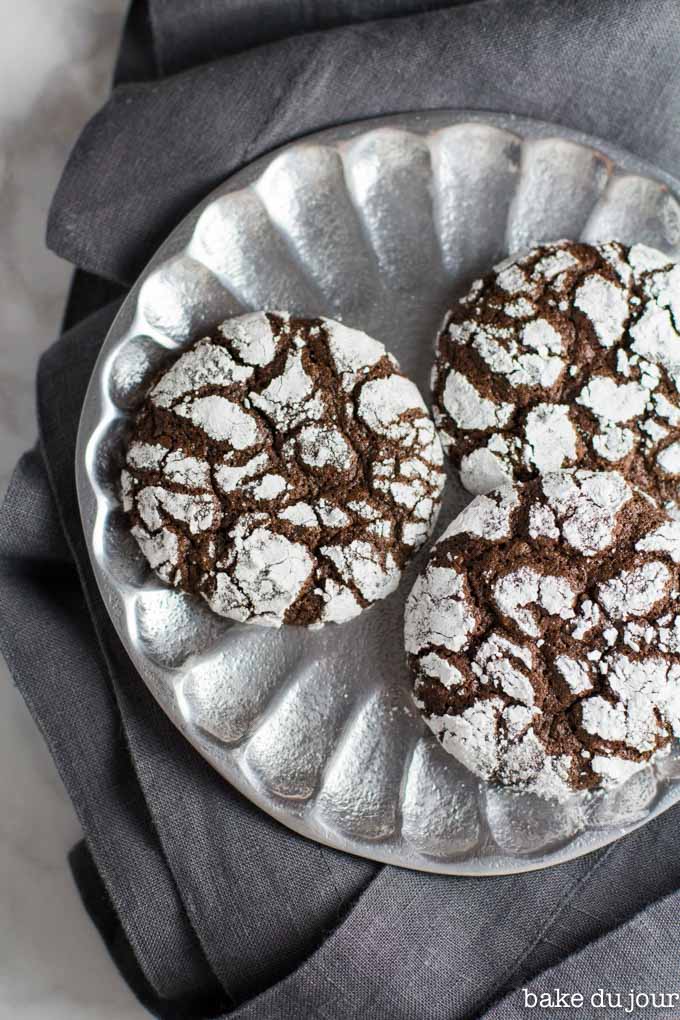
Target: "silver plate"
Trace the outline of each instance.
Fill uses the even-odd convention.
[[[485,786],[442,751],[413,710],[402,648],[402,605],[426,553],[420,555],[394,595],[348,624],[307,632],[291,627],[278,631],[230,623],[212,614],[200,601],[169,589],[151,575],[125,528],[116,492],[123,436],[148,379],[170,352],[229,316],[256,308],[286,308],[295,313],[337,317],[383,340],[427,396],[433,339],[445,308],[472,278],[509,251],[564,237],[646,242],[676,256],[680,253],[680,183],[615,148],[561,128],[506,116],[436,111],[343,126],[303,139],[255,162],[214,191],[164,242],[126,299],[103,345],[86,397],[80,427],[76,466],[82,519],[96,576],[116,630],[145,683],[187,739],[237,789],[280,822],[312,839],[372,859],[426,871],[471,875],[511,873],[546,867],[593,850],[636,828],[680,800],[680,755],[677,751],[654,769],[644,769],[613,794],[578,797],[559,805]],[[470,499],[450,477],[440,526]]]

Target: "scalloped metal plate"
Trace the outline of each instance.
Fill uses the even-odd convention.
[[[97,580],[119,636],[148,687],[188,740],[224,777],[261,808],[306,837],[368,858],[425,871],[472,875],[511,873],[545,867],[584,854],[632,830],[680,800],[680,755],[677,751],[655,769],[645,769],[613,794],[579,797],[559,805],[485,786],[443,752],[429,735],[412,707],[401,637],[403,603],[425,554],[421,554],[394,595],[348,624],[308,633],[291,628],[276,631],[235,624],[216,617],[198,600],[164,587],[149,573],[124,525],[115,490],[122,438],[148,379],[170,352],[224,318],[253,308],[284,307],[297,314],[337,316],[381,339],[427,395],[433,338],[445,308],[475,275],[512,250],[563,237],[642,241],[680,257],[680,184],[622,151],[565,129],[513,117],[443,111],[399,116],[339,127],[298,141],[254,163],[213,192],[167,239],[133,287],[103,345],[86,397],[80,427],[76,468],[82,520]],[[450,477],[440,526],[470,499]]]

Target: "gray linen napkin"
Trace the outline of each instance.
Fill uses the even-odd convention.
[[[50,213],[50,244],[79,267],[68,313],[69,328],[42,360],[38,381],[40,446],[21,460],[0,515],[0,646],[57,762],[83,826],[86,841],[74,851],[73,866],[84,900],[115,958],[142,1001],[159,1016],[416,1020],[524,1016],[522,984],[537,992],[557,985],[571,991],[673,992],[679,990],[680,838],[677,809],[598,853],[545,872],[480,880],[443,878],[382,867],[311,843],[283,829],[228,788],[179,736],[149,696],[115,636],[91,574],[77,511],[73,467],[78,415],[97,351],[116,310],[118,296],[180,216],[226,175],[276,144],[306,131],[362,116],[429,107],[495,108],[542,117],[607,137],[673,172],[680,166],[680,6],[676,0],[493,0],[456,6],[403,0],[332,0],[328,3],[276,0],[149,0],[132,5],[113,96],[76,145]],[[639,1007],[635,1016],[670,1015]],[[595,1015],[617,1017],[622,1012],[605,1007]]]

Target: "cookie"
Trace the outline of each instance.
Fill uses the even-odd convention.
[[[418,706],[445,749],[483,779],[561,799],[574,791],[619,783],[668,748],[674,736],[680,736],[680,610],[678,599],[680,560],[680,525],[616,472],[550,472],[528,483],[515,483],[476,497],[449,526],[434,547],[406,602],[405,643]]]
[[[460,473],[462,483],[471,493],[484,493],[509,480],[528,480],[544,472],[577,466],[595,470],[615,469],[649,493],[675,517],[680,513],[680,266],[659,252],[639,244],[629,248],[617,243],[590,245],[565,241],[543,246],[505,262],[473,285],[469,292],[446,317],[438,341],[432,380],[436,421],[445,450]]]
[[[278,626],[284,623],[308,626],[348,620],[396,589],[404,566],[430,533],[437,516],[444,480],[442,451],[432,422],[417,388],[401,372],[382,344],[360,332],[328,319],[292,319],[285,313],[257,313],[225,321],[212,336],[198,340],[155,380],[137,416],[127,448],[121,480],[123,504],[132,532],[150,565],[163,580],[180,589],[203,596],[216,613],[238,621]]]

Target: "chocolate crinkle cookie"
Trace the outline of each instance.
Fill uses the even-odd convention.
[[[444,447],[460,472],[462,484],[473,493],[484,493],[509,480],[528,480],[543,472],[575,466],[601,470],[616,468],[625,478],[647,491],[673,515],[680,517],[680,266],[659,252],[643,245],[628,247],[618,243],[582,244],[565,241],[540,247],[504,262],[472,286],[469,292],[446,317],[438,341],[432,382],[436,421]]]
[[[166,583],[204,597],[215,612],[235,620],[277,626],[286,623],[309,626],[348,620],[396,588],[405,564],[430,533],[438,512],[444,480],[441,446],[421,396],[382,345],[364,334],[327,319],[293,319],[284,313],[253,313],[224,322],[212,336],[199,340],[158,377],[148,393],[135,422],[121,478],[123,502],[133,534],[150,565]]]
[[[574,791],[619,783],[668,748],[674,736],[680,736],[680,613],[678,609],[680,526],[617,473],[581,471],[551,472],[529,483],[508,485],[476,498],[451,524],[435,546],[406,603],[405,646],[415,679],[415,699],[427,723],[447,751],[482,778],[560,800]]]

